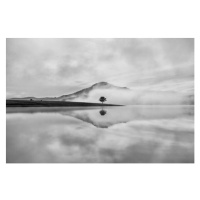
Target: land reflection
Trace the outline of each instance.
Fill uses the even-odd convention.
[[[11,108],[7,108],[7,138],[6,145],[7,151],[6,155],[8,163],[19,162],[54,162],[76,162],[80,163],[91,162],[101,162],[133,163],[137,162],[144,163],[155,162],[153,163],[184,162],[194,162],[194,106],[128,106],[126,107],[109,107],[103,108],[99,107],[83,108]]]

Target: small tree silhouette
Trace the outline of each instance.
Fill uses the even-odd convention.
[[[105,97],[101,96],[103,97],[100,97],[99,101],[101,101],[103,105],[103,101],[104,102],[107,101]]]

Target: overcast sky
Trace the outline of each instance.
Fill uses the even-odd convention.
[[[98,82],[105,81],[117,86],[128,87],[134,90],[174,91],[178,93],[193,94],[194,86],[194,39],[7,39],[7,62],[6,66],[7,80],[7,98],[15,97],[19,97],[36,96],[34,97],[59,96],[75,92],[79,90],[90,86]]]

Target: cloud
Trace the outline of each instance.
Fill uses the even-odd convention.
[[[13,96],[18,97],[21,93],[25,96],[35,96],[39,97],[50,96],[59,96],[65,94],[71,93],[89,86],[97,82],[106,81],[114,85],[125,86],[136,89],[145,88],[149,91],[152,87],[163,91],[163,81],[172,82],[169,88],[174,88],[178,93],[181,81],[183,90],[193,92],[194,66],[194,39],[7,39],[7,62],[6,66],[7,80],[7,92],[9,97]],[[176,90],[176,81],[179,81],[179,86]],[[185,84],[185,81],[190,81],[190,84]]]

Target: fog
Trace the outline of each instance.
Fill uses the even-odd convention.
[[[180,94],[182,93],[170,92],[164,91],[160,92],[145,90],[133,90],[124,89],[126,90],[120,89],[116,89],[112,88],[114,89],[96,89],[90,92],[87,98],[85,97],[80,97],[75,99],[75,101],[79,102],[95,102],[95,103],[99,101],[99,97],[103,96],[107,98],[106,104],[107,103],[113,104],[128,105],[184,105],[193,104],[193,99],[190,99],[188,95]]]

